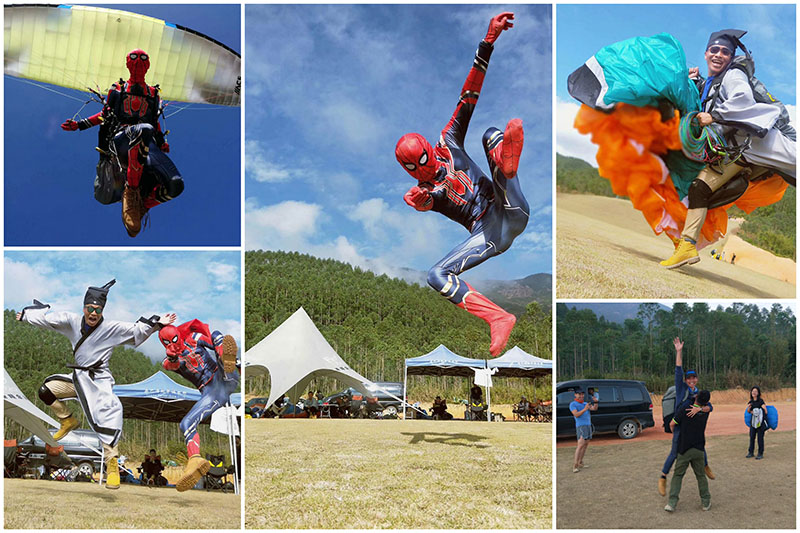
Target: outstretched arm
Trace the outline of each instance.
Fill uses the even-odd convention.
[[[61,128],[66,131],[85,130],[103,123],[104,119],[104,111],[100,111],[94,115],[80,121],[76,121],[72,119],[68,119],[63,123],[61,124]]]
[[[493,44],[501,32],[513,27],[513,12],[504,12],[491,19],[487,35],[480,43],[474,59],[473,65],[469,72],[461,92],[457,106],[449,122],[442,131],[442,139],[446,145],[463,148],[464,142],[470,119],[477,103],[493,48]]]

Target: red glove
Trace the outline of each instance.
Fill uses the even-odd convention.
[[[75,121],[71,119],[67,119],[64,123],[61,124],[61,128],[66,131],[75,131],[79,129],[79,127],[78,122]]]
[[[502,31],[506,30],[514,26],[510,21],[514,19],[514,14],[511,12],[504,12],[492,18],[490,22],[486,37],[484,39],[485,42],[493,44],[496,40]]]
[[[404,196],[405,202],[419,211],[426,211],[431,209],[433,205],[433,200],[428,190],[414,185]]]
[[[168,153],[170,150],[169,144],[165,141],[161,146],[160,148],[162,152]]]

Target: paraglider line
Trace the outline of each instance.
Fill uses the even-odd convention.
[[[11,77],[6,77],[6,79],[11,79],[37,87],[60,95],[77,101],[84,102],[84,98],[79,98],[72,95],[55,90],[44,85],[38,84],[29,80]]]

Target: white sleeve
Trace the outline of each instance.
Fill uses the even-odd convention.
[[[738,69],[731,69],[725,75],[719,88],[720,94],[717,105],[710,112],[715,122],[754,134],[763,138],[779,118],[780,110],[777,106],[756,102],[748,79],[745,73]]]
[[[120,322],[115,322],[111,324],[113,334],[120,336],[120,344],[129,344],[134,346],[138,346],[145,342],[151,335],[159,329],[157,324],[152,326],[140,320],[134,323]]]
[[[77,320],[78,324],[80,319],[77,314],[63,311],[57,312],[49,312],[49,306],[40,308],[31,308],[25,309],[21,320],[35,326],[57,332],[66,336],[71,339],[74,331],[74,324]]]

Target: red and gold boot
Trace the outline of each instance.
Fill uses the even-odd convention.
[[[513,119],[508,122],[505,130],[503,139],[500,144],[491,151],[490,155],[495,164],[507,179],[511,179],[516,175],[524,142],[524,133],[521,119]]]
[[[516,321],[516,317],[504,310],[480,293],[476,292],[472,287],[468,285],[470,290],[464,296],[461,303],[457,304],[460,307],[485,321],[490,327],[491,338],[490,351],[491,355],[497,357],[506,345],[509,337]]]

